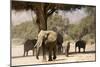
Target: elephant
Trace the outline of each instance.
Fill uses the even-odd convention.
[[[68,41],[64,41],[62,45],[63,47],[63,53],[66,54],[64,55],[68,57],[69,55],[70,46],[70,42]]]
[[[54,59],[55,61],[56,57],[56,51],[57,37],[57,33],[51,30],[45,31],[46,30],[41,30],[38,35],[37,42],[35,45],[36,51],[36,58],[39,59],[38,55],[39,57],[40,47],[42,47],[43,52],[42,50],[43,54],[43,61],[46,61],[46,55],[45,57],[46,52],[46,48],[48,52],[49,57],[48,55],[49,58],[48,61],[51,61]],[[52,58],[52,52],[53,54],[53,59]]]
[[[54,27],[51,29],[57,33],[57,54],[61,54],[62,52],[62,47],[63,39],[62,32],[58,31],[59,30],[55,27]]]
[[[86,45],[86,41],[82,40],[78,40],[75,44],[75,53],[76,51],[77,46],[79,51],[78,51],[80,54],[80,49],[83,48],[83,52],[85,52]]]
[[[24,46],[24,55],[23,55],[24,57],[26,53],[26,56],[28,56],[28,52],[29,50],[33,50],[33,57],[34,55],[34,50],[35,48],[34,47],[37,41],[37,39],[34,39],[32,40],[29,39],[25,41]]]
[[[61,54],[62,49],[63,37],[60,33],[57,33],[57,46],[58,54]]]

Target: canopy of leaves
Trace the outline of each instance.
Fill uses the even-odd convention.
[[[61,33],[64,32],[65,32],[67,37],[66,37],[65,39],[66,41],[66,38],[68,39],[67,40],[69,39],[73,39],[74,40],[79,38],[80,37],[83,39],[95,39],[95,35],[97,34],[95,34],[96,28],[95,23],[96,25],[95,16],[94,15],[92,16],[89,15],[81,20],[79,23],[75,24],[70,24],[70,22],[68,22],[68,19],[63,19],[61,15],[55,14],[57,15],[50,16],[47,21],[48,22],[47,27],[49,30],[53,30],[52,29],[57,31]],[[13,26],[12,30],[13,36],[14,38],[18,37],[25,38],[36,38],[37,34],[37,26],[34,20],[33,24],[31,20],[30,22],[26,22],[19,25]],[[64,24],[68,23],[67,24],[67,25]]]
[[[63,4],[51,3],[47,3],[37,2],[33,2],[19,1],[12,1],[12,6],[11,4],[12,9],[19,10],[25,10],[23,9],[27,10],[30,9],[35,10],[37,8],[42,6],[43,4],[43,8],[47,9],[45,10],[51,9],[55,9],[53,8],[57,9],[65,10],[69,11],[67,10],[77,9],[75,8],[80,9],[82,7],[86,7],[82,5],[77,5],[67,4]],[[41,4],[42,4],[42,5],[41,6]]]
[[[88,16],[82,19],[81,22],[78,25],[72,25],[69,27],[69,30],[68,30],[69,31],[69,34],[73,39],[79,39],[79,38],[89,39],[89,38],[95,38],[96,35],[96,12],[95,12],[95,7],[92,7],[92,8],[91,7],[87,7],[87,9],[88,10],[87,13],[88,13]],[[88,38],[85,38],[88,37]],[[71,27],[71,26],[73,26]],[[91,9],[90,9],[91,8]],[[87,36],[88,35],[88,36]]]
[[[52,15],[54,11],[55,12],[58,12],[55,10],[73,11],[71,10],[80,9],[82,7],[88,8],[86,10],[86,11],[88,15],[87,17],[83,18],[79,24],[69,24],[69,22],[65,22],[68,20],[64,20],[61,15],[50,16],[47,21],[48,22],[47,27],[49,29],[54,29],[52,28],[56,29],[57,27],[57,31],[59,28],[60,32],[67,31],[66,34],[68,34],[68,36],[72,38],[69,39],[71,39],[86,38],[87,36],[87,35],[91,38],[95,38],[96,24],[96,19],[95,17],[96,13],[95,9],[96,11],[95,7],[89,7],[81,5],[76,5],[66,4],[62,4],[48,3],[32,2],[15,1],[12,1],[12,7],[11,5],[12,9],[13,9],[17,11],[22,10],[28,10],[30,9],[35,11],[36,13],[37,11],[37,7],[38,9],[40,8],[44,8],[42,9],[46,12],[43,13],[48,13],[48,15]],[[36,35],[37,31],[36,32],[37,28],[35,24],[32,24],[32,22],[27,22],[29,23],[23,23],[17,26],[14,26],[12,30],[13,37],[21,37],[25,38],[30,37],[34,37],[38,35]],[[64,24],[67,23],[67,25]]]

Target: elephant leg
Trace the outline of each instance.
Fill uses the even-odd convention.
[[[69,56],[70,45],[68,45],[67,48],[67,56]]]
[[[65,52],[65,56],[69,57],[68,56],[68,51],[66,47]]]
[[[28,51],[26,51],[26,56],[28,56]]]
[[[23,56],[25,56],[25,49],[24,52]]]
[[[79,51],[80,54],[80,47],[78,47]]]
[[[33,49],[33,57],[34,55],[34,47]]]
[[[58,53],[59,55],[59,47],[57,47]]]
[[[53,48],[53,59],[56,59],[56,48]]]
[[[65,54],[65,51],[66,47],[63,47],[63,54]]]
[[[57,50],[58,48],[58,55],[60,52],[60,47],[58,46]]]
[[[67,46],[65,52],[65,54],[68,58],[69,52],[69,48],[71,48]]]
[[[43,61],[46,61],[46,49],[45,45],[42,46],[43,52]]]
[[[61,54],[61,47],[59,45],[58,49],[58,53]]]
[[[63,47],[61,47],[61,54],[63,54]]]
[[[69,54],[70,47],[67,47],[67,56],[68,58]]]
[[[63,47],[61,47],[61,54],[63,54]]]
[[[49,60],[47,61],[52,61],[52,51],[49,47]]]
[[[76,52],[76,48],[78,47],[75,47],[75,54]]]
[[[83,52],[85,52],[85,48],[83,48]]]
[[[62,54],[64,54],[64,46],[62,49]]]

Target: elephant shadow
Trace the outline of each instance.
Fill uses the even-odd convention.
[[[95,49],[94,51],[88,51],[77,53],[79,52],[75,53],[77,52],[72,52],[68,53],[71,55],[72,54],[87,54],[96,53]]]
[[[57,59],[54,61],[62,61],[67,59]]]
[[[10,57],[14,59],[15,58],[22,58],[29,57],[33,57],[33,55],[30,55],[26,56],[16,56]]]

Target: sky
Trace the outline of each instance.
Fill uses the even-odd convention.
[[[30,10],[26,11],[27,10],[19,11],[12,10],[11,14],[12,12],[12,24],[17,25],[23,22],[27,21],[31,21],[32,20],[32,16]],[[33,11],[32,13],[34,18],[36,16]]]
[[[84,8],[80,9],[75,9],[77,10],[70,12],[72,11],[65,12],[67,11],[59,11],[60,13],[64,18],[68,18],[71,24],[72,23],[76,23],[80,21],[81,21],[81,19],[87,16],[87,13],[86,13]]]
[[[27,21],[31,21],[32,20],[32,16],[35,17],[37,16],[35,14],[33,10],[31,15],[31,10],[25,11],[27,10],[19,11],[12,10],[11,14],[12,12],[12,23],[13,25],[17,25],[23,22]],[[78,22],[83,18],[87,16],[86,12],[85,12],[84,8],[80,9],[77,9],[71,12],[72,11],[59,11],[58,13],[64,17],[65,19],[68,18],[70,22],[70,23],[74,23]]]

